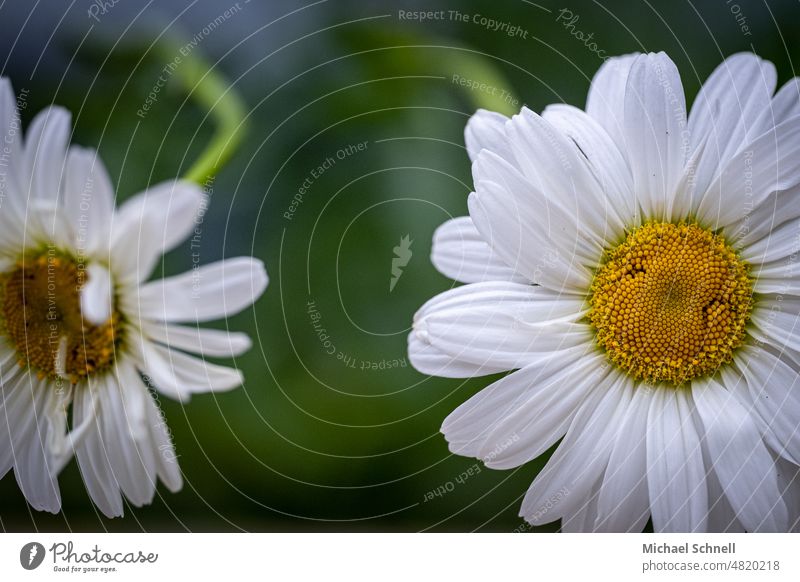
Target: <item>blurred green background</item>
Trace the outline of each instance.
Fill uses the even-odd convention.
[[[492,379],[464,381],[425,377],[407,365],[406,338],[413,313],[424,301],[454,284],[436,272],[429,260],[431,233],[447,218],[464,214],[472,176],[463,143],[463,125],[478,105],[541,110],[554,101],[583,106],[590,80],[605,55],[665,50],[680,67],[688,101],[724,55],[752,49],[777,65],[781,83],[791,78],[800,52],[800,11],[797,2],[616,2],[492,0],[262,2],[250,1],[143,2],[74,0],[0,3],[0,43],[4,74],[29,95],[23,121],[53,102],[74,112],[74,142],[98,148],[118,187],[119,201],[151,184],[183,174],[213,133],[213,122],[171,74],[144,116],[138,114],[169,62],[164,43],[192,44],[192,57],[202,56],[235,87],[247,105],[247,133],[240,149],[214,182],[211,205],[203,224],[200,261],[251,254],[265,260],[272,283],[254,308],[216,325],[249,332],[255,348],[235,363],[246,373],[245,387],[226,394],[197,396],[187,405],[159,399],[171,427],[185,479],[184,490],[173,496],[160,486],[153,505],[127,509],[124,519],[107,520],[94,510],[73,461],[61,476],[63,512],[55,516],[30,511],[10,474],[0,482],[1,530],[218,531],[343,531],[530,531],[517,516],[521,499],[545,459],[508,471],[483,470],[474,460],[450,455],[438,428],[447,414]],[[393,250],[405,235],[411,239],[411,260],[390,292]],[[167,255],[161,271],[169,275],[192,268],[189,242]],[[418,22],[400,15],[415,10],[444,10],[445,19]],[[477,14],[518,28],[512,36],[472,21]],[[495,95],[459,85],[459,77],[498,87]],[[448,493],[426,501],[426,494],[441,488]],[[449,16],[452,9],[468,16],[466,21]],[[302,201],[291,204],[305,182]]]

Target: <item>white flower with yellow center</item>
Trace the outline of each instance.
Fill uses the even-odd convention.
[[[180,180],[156,185],[115,209],[113,186],[95,152],[69,145],[70,115],[56,106],[38,113],[23,139],[14,95],[8,79],[0,79],[0,390],[0,478],[12,469],[23,494],[34,509],[59,512],[61,505],[57,476],[74,453],[90,497],[106,516],[123,515],[122,492],[134,506],[151,503],[158,478],[173,492],[182,488],[182,477],[167,425],[147,386],[184,402],[192,393],[229,390],[242,384],[241,372],[191,356],[231,357],[245,352],[252,344],[245,334],[199,328],[196,323],[222,318],[247,308],[263,292],[268,280],[262,262],[246,256],[203,266],[183,275],[147,282],[162,255],[199,230],[207,199],[200,187]]]
[[[446,419],[441,429],[454,453],[480,458],[491,468],[508,469],[522,465],[560,443],[525,495],[520,515],[534,526],[560,519],[564,531],[640,531],[651,517],[656,531],[785,531],[796,527],[800,509],[800,270],[800,83],[795,78],[776,93],[775,67],[752,54],[736,54],[717,68],[699,92],[688,118],[679,73],[669,58],[662,53],[608,59],[592,81],[586,111],[563,104],[550,106],[540,116],[525,108],[512,118],[480,110],[466,125],[466,143],[472,162],[475,191],[469,198],[470,216],[447,221],[435,233],[432,260],[442,273],[467,284],[438,295],[419,309],[408,344],[414,366],[426,374],[462,378],[515,370],[469,399]]]

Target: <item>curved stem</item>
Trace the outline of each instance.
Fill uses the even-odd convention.
[[[195,51],[182,57],[180,66],[176,68],[174,73],[190,97],[204,110],[209,112],[215,123],[216,128],[213,137],[200,155],[184,174],[184,179],[201,184],[214,177],[230,158],[244,137],[245,129],[244,121],[246,113],[244,103],[236,91],[225,78],[208,65]]]

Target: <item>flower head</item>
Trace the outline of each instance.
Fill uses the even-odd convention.
[[[432,299],[418,311],[408,345],[412,363],[423,373],[451,377],[468,377],[515,370],[468,400],[446,419],[441,429],[454,453],[481,458],[490,468],[518,467],[561,442],[526,494],[520,514],[533,525],[561,520],[563,530],[640,531],[651,517],[656,531],[787,530],[797,526],[800,485],[800,335],[794,330],[800,309],[800,276],[796,269],[800,190],[800,87],[795,78],[776,93],[775,67],[752,54],[735,54],[719,66],[703,86],[688,116],[678,69],[664,53],[629,55],[607,60],[592,81],[585,111],[566,105],[551,105],[540,116],[526,108],[510,119],[488,111],[477,111],[466,127],[466,144],[472,163],[475,191],[469,197],[469,216],[445,222],[434,235],[433,263],[446,275],[465,283]]]
[[[123,515],[123,495],[135,506],[151,503],[158,478],[173,492],[182,488],[182,478],[167,424],[149,388],[184,402],[192,393],[229,390],[242,384],[240,371],[203,360],[205,356],[234,357],[250,348],[250,339],[244,334],[197,327],[199,322],[222,318],[247,308],[266,289],[267,277],[262,262],[249,257],[226,260],[196,268],[190,273],[148,282],[163,253],[176,247],[197,229],[208,198],[196,184],[176,181],[155,185],[115,209],[113,184],[94,151],[69,145],[70,115],[54,106],[38,113],[23,139],[12,87],[7,79],[0,79],[0,141],[4,148],[0,162],[0,470],[0,477],[12,469],[23,494],[34,509],[58,512],[61,506],[57,476],[74,454],[90,496],[105,516]]]

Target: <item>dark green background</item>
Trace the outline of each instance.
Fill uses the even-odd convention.
[[[160,487],[153,506],[127,509],[124,519],[108,520],[95,512],[72,462],[62,475],[63,514],[55,516],[29,511],[10,473],[0,483],[0,528],[4,530],[360,530],[511,531],[523,524],[516,514],[526,489],[543,463],[543,458],[513,471],[476,470],[475,460],[450,455],[438,427],[449,412],[490,381],[427,378],[408,367],[362,371],[360,361],[404,360],[411,316],[424,301],[454,284],[436,272],[429,260],[431,233],[446,218],[465,214],[471,179],[462,130],[480,95],[454,85],[452,75],[499,82],[535,111],[555,101],[583,106],[589,82],[601,61],[555,19],[562,7],[580,17],[574,28],[590,34],[606,54],[665,50],[680,67],[688,100],[724,56],[749,49],[776,63],[781,84],[793,76],[793,64],[800,56],[798,2],[621,2],[486,1],[368,2],[241,2],[238,11],[203,39],[197,50],[236,86],[249,110],[246,141],[216,180],[202,238],[201,261],[251,253],[265,261],[272,283],[255,307],[226,322],[253,335],[256,347],[237,362],[247,376],[244,388],[225,394],[196,396],[186,407],[161,397],[185,475],[185,488],[175,496]],[[152,43],[193,38],[235,2],[144,2],[120,0],[95,22],[88,17],[89,0],[36,2],[19,1],[0,4],[0,57],[16,88],[30,90],[23,120],[53,101],[74,111],[75,143],[98,148],[117,184],[119,201],[152,183],[182,174],[212,134],[213,126],[176,82],[169,82],[144,120],[135,115],[167,62]],[[397,11],[423,8],[483,15],[527,29],[527,40],[490,32],[471,22],[400,22]],[[338,161],[313,183],[291,221],[283,217],[294,195],[312,170],[342,147],[367,141],[366,150]],[[324,351],[305,307],[312,298],[336,350],[357,361],[354,369]],[[393,292],[388,292],[393,248],[408,233],[414,254]],[[164,274],[192,268],[188,243],[166,256]],[[453,482],[452,492],[424,503],[426,493]],[[752,33],[744,36],[731,10],[737,5]]]

